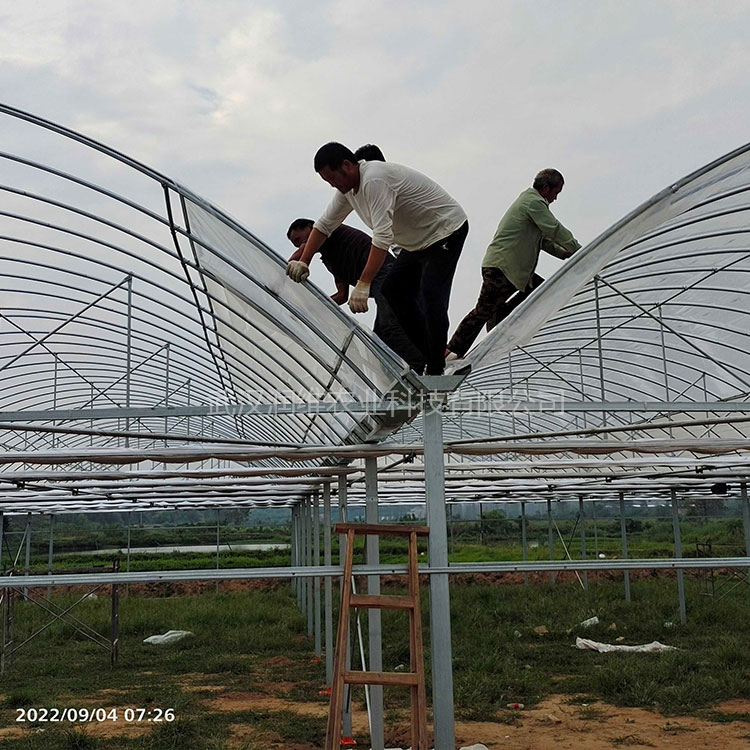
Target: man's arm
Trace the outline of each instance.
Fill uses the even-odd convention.
[[[338,305],[343,305],[348,300],[349,294],[349,285],[347,282],[336,279],[336,292],[330,298]]]
[[[286,269],[286,275],[294,281],[299,283],[305,281],[309,276],[309,263],[315,254],[326,240],[327,236],[318,231],[313,228],[306,242],[302,244],[289,260]]]
[[[564,260],[569,258],[574,254],[575,250],[571,251],[546,238],[543,238],[541,244],[541,249],[553,256]]]
[[[309,265],[314,256],[320,249],[328,237],[327,235],[317,229],[313,228],[306,242],[302,244],[299,248],[302,252],[298,260]]]
[[[368,308],[368,301],[370,290],[370,285],[384,263],[389,248],[393,243],[393,215],[395,203],[395,193],[381,180],[374,180],[362,187],[370,210],[371,226],[373,234],[371,247],[366,264],[354,289],[349,299],[349,306],[352,312],[366,312]]]
[[[571,232],[560,223],[551,212],[546,202],[540,195],[539,200],[533,200],[528,207],[528,216],[537,226],[545,239],[567,251],[571,255],[581,247]],[[543,245],[543,250],[550,251]]]

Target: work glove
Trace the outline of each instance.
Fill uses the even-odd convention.
[[[302,261],[293,260],[288,263],[286,270],[286,275],[294,281],[299,283],[304,281],[308,278],[310,273],[308,264]]]
[[[358,281],[349,298],[349,307],[353,313],[360,313],[367,312],[368,308],[368,300],[370,292],[370,283],[368,283],[361,281]]]

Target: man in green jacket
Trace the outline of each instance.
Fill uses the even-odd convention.
[[[568,258],[581,247],[572,234],[552,214],[549,207],[562,190],[564,183],[563,175],[555,169],[545,169],[537,174],[532,187],[521,193],[502,218],[482,262],[483,283],[476,306],[462,321],[448,344],[447,358],[451,360],[463,357],[472,345],[484,324],[490,329],[506,316],[544,280],[534,272],[541,249],[561,259]]]

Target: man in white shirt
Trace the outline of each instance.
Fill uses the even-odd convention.
[[[371,283],[384,261],[390,246],[397,245],[403,248],[386,279],[382,290],[411,341],[424,353],[427,375],[439,375],[444,371],[448,326],[448,305],[454,272],[468,231],[468,222],[462,207],[434,181],[415,170],[392,162],[357,161],[351,150],[339,143],[328,143],[317,151],[314,162],[316,172],[338,192],[313,227],[301,258],[288,264],[287,275],[295,281],[303,281],[309,274],[308,263],[326,239],[353,210],[372,231],[372,244],[367,262],[349,299],[351,312],[366,312]]]

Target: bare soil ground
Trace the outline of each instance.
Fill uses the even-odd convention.
[[[689,748],[693,750],[747,750],[750,746],[750,723],[742,721],[715,722],[696,717],[667,718],[657,713],[642,709],[622,708],[599,702],[571,704],[568,695],[554,695],[533,708],[514,711],[498,711],[498,721],[472,722],[456,721],[457,747],[464,747],[481,743],[491,750],[609,750],[613,748]],[[279,695],[293,687],[291,683],[258,686],[259,692],[240,692],[204,682],[206,675],[193,674],[183,676],[183,688],[203,693],[201,701],[210,711],[233,712],[248,710],[285,711],[303,716],[326,717],[329,709],[326,702],[295,702]],[[226,749],[233,750],[251,741],[272,750],[316,750],[308,745],[296,745],[283,741],[281,733],[240,724],[234,725]],[[100,737],[135,736],[151,731],[148,725],[120,722],[91,723],[87,725],[87,734]],[[398,715],[386,728],[386,740],[389,747],[409,747],[408,711],[389,712],[389,716]],[[353,716],[354,736],[360,748],[369,747],[366,711],[356,709]],[[750,700],[732,700],[717,706],[716,711],[731,715],[750,714]],[[10,727],[0,728],[0,740],[24,736],[34,732],[33,728]],[[90,703],[111,703],[112,695],[103,690],[101,695],[91,696]]]

